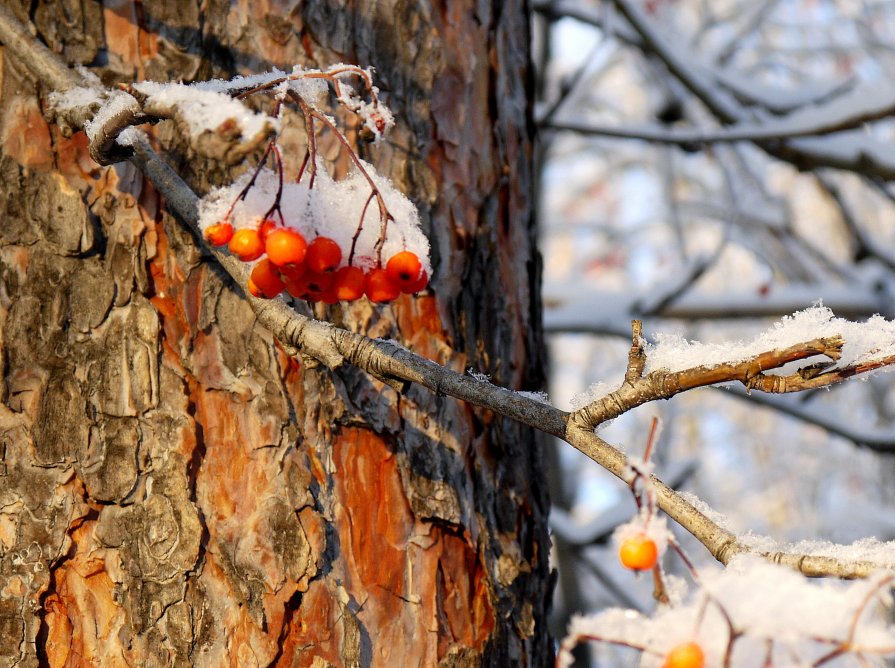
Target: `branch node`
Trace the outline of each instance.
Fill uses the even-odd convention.
[[[642,321],[634,319],[631,324],[632,332],[632,345],[628,355],[628,366],[625,375],[625,382],[632,382],[638,379],[642,378],[646,362],[646,357],[644,349],[644,340],[642,336]]]

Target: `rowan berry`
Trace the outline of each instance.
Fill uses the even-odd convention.
[[[253,269],[250,276],[250,282],[254,284],[261,292],[264,297],[269,298],[275,297],[281,293],[285,287],[281,277],[267,257],[258,262]]]
[[[385,269],[376,268],[369,271],[366,277],[365,284],[365,295],[372,301],[378,303],[383,303],[395,300],[401,294],[400,287],[393,282],[389,277]]]
[[[330,288],[334,280],[334,275],[330,273],[319,273],[308,271],[302,278],[306,285],[309,293],[321,293]]]
[[[265,244],[267,254],[273,264],[282,267],[299,265],[304,261],[307,250],[307,243],[304,238],[298,231],[287,228],[280,228],[269,232]]]
[[[363,272],[359,267],[351,266],[347,266],[340,269],[335,273],[334,282],[332,287],[338,299],[342,301],[353,301],[358,299],[364,295],[365,289],[365,276]]]
[[[632,570],[641,571],[652,569],[656,564],[658,560],[658,549],[656,543],[651,538],[644,534],[637,534],[627,537],[621,544],[619,551],[619,557],[622,564],[627,568]]]
[[[299,276],[294,278],[285,274],[283,277],[285,288],[290,295],[299,299],[304,299],[308,292],[308,286],[304,275]]]
[[[267,218],[262,221],[258,227],[258,231],[261,238],[266,243],[267,238],[270,233],[277,229],[278,226],[274,220],[270,218]]]
[[[306,263],[311,270],[317,273],[326,273],[334,271],[340,263],[342,258],[342,252],[340,247],[332,238],[321,236],[313,240],[307,249]]]
[[[402,292],[410,294],[418,293],[425,289],[428,284],[429,280],[427,272],[423,270],[417,282],[402,288]]]
[[[232,225],[228,222],[222,221],[211,225],[204,230],[204,238],[211,244],[215,246],[222,246],[228,244],[232,237],[234,232]]]
[[[691,641],[675,646],[666,657],[662,668],[704,668],[705,664],[705,658],[703,650],[696,642]]]
[[[235,231],[229,242],[228,248],[231,253],[244,262],[252,261],[260,257],[264,252],[264,245],[260,238],[257,230],[245,228]]]
[[[416,254],[410,251],[405,250],[398,253],[390,258],[386,265],[386,271],[391,281],[399,287],[402,292],[411,292],[413,287],[418,283],[423,271],[422,265]]]

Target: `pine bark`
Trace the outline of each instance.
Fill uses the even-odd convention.
[[[3,51],[0,90],[0,322],[3,378],[0,405],[0,665],[259,666],[541,666],[553,656],[545,622],[551,593],[544,461],[530,429],[413,385],[402,394],[352,367],[336,371],[288,356],[256,321],[237,288],[202,253],[141,174],[127,163],[103,169],[90,161],[83,132],[67,137],[44,120],[47,90],[14,57]],[[510,388],[539,389],[543,381],[540,332],[539,267],[533,229],[528,15],[523,0],[437,3],[392,1],[235,3],[162,0],[99,2],[31,2],[13,8],[36,26],[37,36],[70,64],[86,64],[108,84],[144,79],[189,81],[301,64],[318,67],[341,61],[373,66],[384,97],[399,121],[387,144],[361,150],[419,206],[433,249],[433,291],[389,306],[317,307],[316,315],[370,336],[389,338],[458,371],[473,369]],[[163,152],[199,193],[234,175],[227,167],[193,154],[164,122],[154,129]],[[297,118],[282,143],[293,162],[300,159],[305,140]],[[323,135],[320,141],[337,174],[347,164]]]

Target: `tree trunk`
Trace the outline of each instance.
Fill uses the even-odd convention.
[[[11,54],[3,53],[0,179],[0,311],[4,382],[0,392],[0,665],[540,666],[549,663],[553,650],[545,627],[550,590],[544,461],[530,429],[413,385],[402,394],[353,368],[334,371],[286,356],[225,277],[170,215],[149,183],[128,163],[100,170],[88,157],[84,132],[68,137],[44,121],[46,91]],[[433,249],[434,290],[382,308],[365,302],[316,311],[343,327],[394,340],[457,371],[474,369],[511,388],[538,389],[543,381],[540,332],[539,269],[532,222],[529,32],[526,2],[434,2],[193,3],[159,0],[82,1],[21,3],[17,15],[35,22],[38,37],[68,62],[88,65],[107,85],[141,79],[190,80],[343,61],[373,66],[385,100],[399,121],[388,141],[365,154],[419,205]],[[199,193],[228,177],[225,167],[189,154],[173,128],[162,122],[155,131],[171,162]],[[302,157],[305,141],[298,123],[281,138],[293,165]]]

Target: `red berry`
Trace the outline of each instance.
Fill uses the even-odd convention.
[[[306,298],[310,301],[321,302],[328,304],[336,304],[339,300],[331,284],[327,289],[320,291],[313,291],[308,293]]]
[[[262,240],[266,242],[267,236],[277,228],[277,224],[272,218],[267,218],[262,221],[257,229]]]
[[[231,223],[223,221],[211,225],[204,230],[204,238],[211,244],[215,246],[222,246],[228,244],[232,237],[234,232]]]
[[[334,280],[334,275],[330,273],[318,273],[309,271],[304,275],[302,279],[307,286],[308,292],[317,293],[321,293],[330,288]]]
[[[250,282],[256,286],[266,298],[271,298],[275,297],[281,293],[285,286],[282,279],[272,264],[269,259],[265,258],[256,264],[252,271],[250,278]]]
[[[663,668],[704,668],[705,662],[704,652],[698,643],[692,641],[675,646],[666,657]]]
[[[266,297],[259,287],[258,287],[250,277],[247,283],[248,292],[252,295],[257,298],[266,298]]]
[[[363,272],[359,267],[351,266],[346,266],[336,272],[333,285],[333,289],[338,299],[342,301],[353,301],[358,299],[364,295],[365,287],[365,276]]]
[[[340,263],[342,258],[342,251],[338,244],[330,238],[321,236],[314,239],[308,247],[307,251],[306,262],[309,268],[316,273],[324,273],[334,271]]]
[[[264,252],[264,245],[257,231],[253,229],[240,229],[235,231],[229,242],[228,248],[231,253],[244,262],[252,261],[260,257]]]
[[[389,277],[385,269],[378,268],[374,268],[367,274],[365,284],[365,295],[372,301],[378,303],[383,303],[395,300],[400,294],[400,288]]]
[[[295,278],[285,275],[283,277],[285,287],[289,294],[298,299],[304,299],[308,292],[308,286],[304,276],[300,276]]]
[[[397,285],[404,292],[416,291],[411,289],[418,283],[423,270],[422,265],[417,255],[409,251],[401,251],[389,259],[386,265],[386,271],[391,281]]]
[[[417,282],[405,287],[402,287],[402,292],[410,294],[421,292],[428,285],[429,279],[427,272],[423,270]]]
[[[307,250],[307,243],[300,233],[292,229],[286,228],[280,228],[272,231],[268,234],[265,244],[267,254],[273,264],[282,267],[298,265],[304,261]]]
[[[289,278],[295,280],[300,279],[305,274],[307,269],[306,265],[303,262],[302,264],[281,266],[277,267],[278,272],[285,278]]]
[[[639,571],[652,569],[656,564],[658,560],[658,549],[655,542],[645,534],[636,534],[625,539],[620,546],[619,555],[620,561],[626,568]]]

